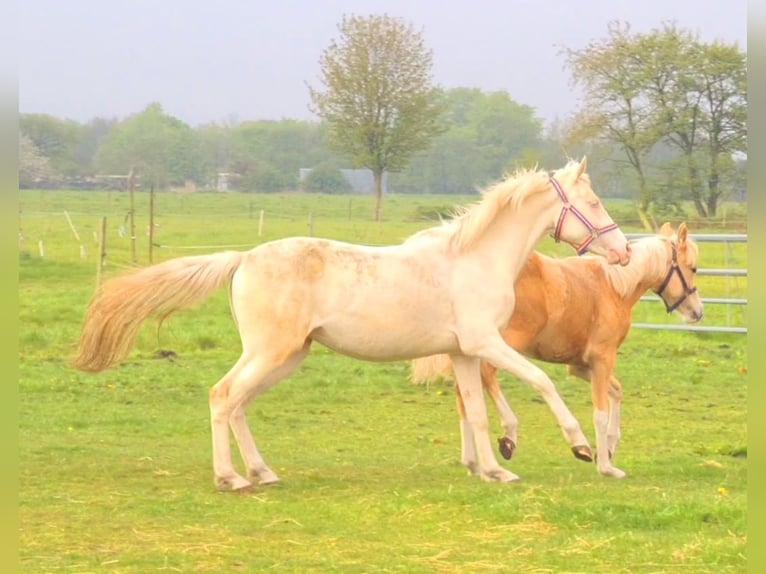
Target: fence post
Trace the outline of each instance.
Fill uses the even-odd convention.
[[[133,263],[137,262],[136,249],[135,213],[134,192],[134,168],[131,166],[128,177],[128,187],[130,206],[129,214],[130,222],[130,236],[131,254]]]
[[[265,210],[261,209],[259,214],[258,235],[260,237],[261,237],[263,228],[264,216],[264,211]]]
[[[150,189],[150,197],[149,220],[149,249],[148,253],[149,257],[149,264],[152,264],[153,260],[153,250],[154,228],[155,195],[154,183],[152,183]]]
[[[309,236],[312,237],[314,236],[314,223],[313,212],[310,211],[308,216]]]
[[[67,220],[71,229],[76,240],[80,245],[80,255],[82,259],[86,258],[87,254],[85,247],[79,235],[67,210],[64,210],[64,213]]]
[[[99,253],[97,258],[96,281],[96,288],[100,287],[102,268],[103,267],[106,255],[106,239],[107,217],[103,216],[101,220],[101,230],[99,240]]]

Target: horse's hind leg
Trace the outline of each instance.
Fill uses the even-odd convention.
[[[257,448],[252,434],[246,419],[246,410],[251,400],[284,377],[288,376],[309,353],[311,342],[307,341],[302,349],[287,359],[283,364],[270,374],[267,380],[235,407],[230,417],[229,422],[247,471],[247,479],[256,479],[262,485],[275,483],[279,481],[278,477],[266,464]]]
[[[229,436],[229,428],[230,424],[249,471],[257,475],[263,480],[276,480],[276,476],[265,464],[256,447],[245,418],[245,409],[253,398],[275,384],[297,365],[307,352],[309,345],[305,345],[300,351],[278,355],[271,353],[265,353],[257,356],[251,353],[245,352],[234,367],[211,389],[209,397],[212,433],[214,474],[217,487],[221,490],[241,490],[251,486],[251,482],[237,473],[233,466]]]
[[[479,470],[474,437],[472,429],[467,419],[465,407],[457,382],[453,385],[456,393],[456,400],[460,421],[461,445],[461,462],[468,470],[471,475],[479,474]]]
[[[478,464],[478,473],[481,478],[488,481],[500,481],[504,482],[517,480],[518,476],[499,465],[492,450],[489,439],[486,407],[481,383],[479,359],[475,357],[468,357],[460,355],[452,355],[451,357],[461,398],[465,409],[465,417],[471,437],[474,441],[476,460]],[[466,433],[464,437],[464,441],[468,438]]]

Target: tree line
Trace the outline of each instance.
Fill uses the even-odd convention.
[[[21,114],[19,122],[19,187],[104,187],[104,176],[126,175],[131,169],[160,190],[192,183],[198,188],[214,189],[222,172],[237,190],[267,192],[298,189],[334,193],[351,191],[338,169],[365,166],[375,174],[377,194],[384,171],[390,192],[468,194],[519,167],[557,168],[568,158],[589,154],[592,175],[602,196],[631,197],[648,227],[654,214],[677,208],[681,201],[690,201],[700,217],[714,216],[722,198],[743,196],[747,145],[746,55],[738,46],[717,42],[707,43],[672,23],[645,33],[634,33],[626,23],[612,23],[605,36],[578,50],[562,50],[573,83],[583,95],[576,115],[544,125],[532,106],[516,102],[507,91],[489,92],[469,87],[446,89],[431,84],[431,55],[420,32],[403,20],[389,16],[347,17],[338,25],[339,35],[320,56],[321,87],[307,86],[318,121],[259,120],[191,126],[165,112],[157,102],[126,118],[96,118],[84,123],[43,114]],[[299,169],[312,168],[311,176],[300,181]]]

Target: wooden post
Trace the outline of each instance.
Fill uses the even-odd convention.
[[[86,258],[87,253],[80,237],[67,210],[65,210],[64,213],[67,220],[75,238],[80,245],[80,254],[81,258]]]
[[[153,251],[154,229],[154,222],[155,200],[155,190],[153,182],[150,188],[150,198],[149,221],[149,263],[151,264],[153,261]]]
[[[137,262],[136,247],[135,215],[134,190],[134,168],[131,166],[128,176],[128,189],[130,206],[129,213],[130,224],[129,228],[131,247],[131,255],[133,263]]]
[[[265,210],[261,209],[259,214],[258,235],[260,237],[262,236],[264,217],[264,211]]]
[[[100,286],[102,269],[104,265],[106,256],[106,239],[107,217],[103,215],[101,222],[101,228],[99,246],[99,253],[97,258],[96,281],[96,288]]]
[[[38,242],[38,246],[39,252],[41,258],[44,258],[45,254],[43,240],[39,240]]]
[[[312,237],[314,236],[314,223],[313,212],[309,212],[308,219],[309,232],[309,236]]]

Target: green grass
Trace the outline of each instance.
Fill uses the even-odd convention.
[[[262,453],[283,482],[245,494],[218,493],[213,486],[207,392],[238,356],[238,340],[224,291],[198,307],[169,319],[158,334],[155,324],[146,325],[128,362],[117,368],[92,376],[67,367],[95,279],[94,231],[102,214],[110,216],[106,276],[132,265],[128,239],[117,235],[126,197],[115,194],[21,192],[24,243],[20,257],[19,506],[21,571],[30,573],[261,572],[421,572],[608,573],[745,572],[747,510],[746,341],[744,336],[634,330],[621,348],[617,372],[624,385],[623,434],[615,463],[629,474],[622,482],[599,477],[593,466],[572,458],[551,413],[533,389],[505,375],[502,386],[521,422],[519,449],[507,466],[523,478],[516,484],[488,484],[467,475],[459,463],[459,432],[452,388],[446,384],[412,385],[407,362],[376,364],[352,360],[318,347],[290,378],[253,402],[248,417]],[[372,205],[368,198],[348,197],[214,195],[172,196],[158,195],[158,241],[175,247],[157,248],[154,261],[193,252],[181,246],[255,243],[281,236],[308,232],[307,212],[314,213],[315,234],[364,243],[392,243],[430,224],[421,214],[450,205],[445,197],[390,197],[386,203],[387,219],[381,226],[366,220]],[[544,366],[593,442],[588,385],[565,375],[561,366]],[[746,267],[746,247],[704,245],[701,266],[718,267],[724,255]],[[717,278],[699,278],[703,296],[735,287]],[[88,251],[84,261],[62,211],[67,208]],[[146,235],[138,235],[139,265],[148,262]],[[264,236],[257,237],[259,204],[266,210]],[[656,302],[646,310],[666,322],[664,308]],[[547,239],[540,244],[547,252],[567,253]],[[157,349],[172,350],[176,357],[156,358]],[[489,407],[493,432],[500,431],[493,407]],[[39,239],[45,243],[45,258],[36,252]]]

